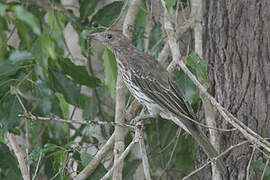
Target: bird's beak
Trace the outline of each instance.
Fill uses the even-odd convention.
[[[89,35],[88,34],[87,39],[89,39],[98,40],[97,36],[98,38],[98,33],[94,33]]]

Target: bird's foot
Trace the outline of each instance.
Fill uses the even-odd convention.
[[[147,115],[141,115],[137,116],[133,119],[130,121],[131,126],[132,125],[135,125],[139,122],[148,118],[152,118],[153,116],[149,114]]]

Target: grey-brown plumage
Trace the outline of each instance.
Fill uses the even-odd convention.
[[[118,70],[122,72],[123,79],[127,87],[133,96],[142,104],[146,106],[150,114],[154,117],[158,115],[166,119],[172,120],[176,124],[192,135],[205,152],[210,158],[216,157],[218,155],[216,151],[197,125],[190,120],[196,120],[196,116],[191,106],[185,97],[182,91],[172,79],[167,71],[151,56],[140,51],[131,44],[129,39],[119,32],[109,31],[104,31],[106,32],[91,34],[90,38],[100,41],[102,43],[114,53],[116,57],[118,66]],[[217,163],[218,167],[221,171],[225,171],[225,167],[222,161],[218,158]]]

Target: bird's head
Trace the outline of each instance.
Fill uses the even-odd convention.
[[[120,32],[114,31],[103,31],[105,32],[95,33],[94,33],[88,36],[89,40],[90,39],[96,40],[100,42],[105,46],[111,50],[114,51],[119,50],[123,47],[124,47],[128,44],[130,40],[126,37]]]

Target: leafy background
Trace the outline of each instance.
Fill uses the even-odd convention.
[[[114,56],[109,50],[102,47],[92,49],[86,39],[87,34],[100,30],[111,25],[120,14],[124,2],[113,2],[98,8],[99,0],[82,0],[78,2],[77,13],[57,1],[51,6],[45,2],[39,1],[35,2],[22,0],[14,2],[8,2],[1,0],[0,5],[0,124],[0,179],[22,179],[17,160],[12,151],[8,146],[7,133],[11,132],[19,136],[23,139],[20,144],[22,149],[26,149],[25,140],[26,130],[24,120],[17,115],[25,113],[18,99],[18,95],[27,110],[36,116],[49,117],[56,117],[66,119],[74,119],[76,112],[81,111],[80,120],[89,120],[98,119],[104,121],[114,121],[114,111],[115,87],[117,75],[117,68]],[[32,177],[38,164],[39,168],[37,175],[38,179],[42,177],[58,179],[68,179],[73,171],[80,172],[93,157],[95,151],[86,151],[90,147],[99,148],[113,131],[113,127],[90,125],[75,125],[56,122],[34,121],[27,120],[29,128],[29,162]],[[165,168],[166,164],[170,158],[175,142],[177,145],[168,168],[168,180],[173,175],[180,178],[191,172],[194,168],[195,142],[182,131],[178,139],[176,136],[178,128],[173,123],[160,119],[156,120],[151,119],[146,127],[146,138],[151,168],[153,174]],[[144,3],[136,19],[133,37],[133,44],[143,51],[144,36],[147,14],[146,7]],[[175,79],[187,94],[188,98],[196,110],[198,104],[198,94],[194,85],[182,72],[177,70],[174,74]],[[206,65],[195,53],[190,53],[187,59],[187,65],[207,82]],[[131,153],[125,160],[124,171],[124,179],[133,180],[132,176],[142,160]],[[163,34],[161,22],[155,22],[150,37],[150,49],[161,39]],[[73,56],[66,41],[76,35],[77,41],[72,42],[80,46],[81,60]],[[107,172],[108,162],[107,166],[101,163],[89,179],[99,179]],[[168,8],[175,6],[177,0],[167,0],[166,4]],[[64,32],[69,26],[74,32],[71,37],[67,37]],[[156,57],[162,48],[163,42],[151,54]],[[133,135],[130,131],[126,137],[126,146],[131,140]],[[75,171],[72,166],[67,166],[68,162],[77,163],[78,167]],[[91,60],[92,54],[98,54],[98,60]],[[260,171],[260,163],[253,166]],[[127,91],[128,100],[132,99]],[[92,66],[87,66],[87,60]],[[15,35],[16,43],[13,43]]]

